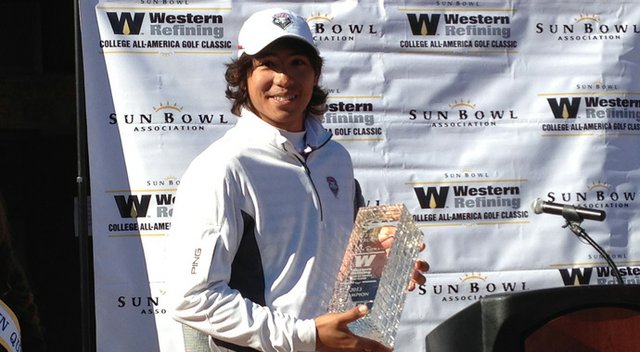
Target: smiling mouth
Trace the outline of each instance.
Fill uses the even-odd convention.
[[[294,100],[296,97],[297,99],[297,95],[289,95],[285,96],[272,96],[269,98],[279,102],[282,102]]]

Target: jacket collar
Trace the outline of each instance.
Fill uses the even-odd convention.
[[[238,126],[246,127],[251,138],[267,138],[268,141],[280,147],[289,141],[281,134],[279,129],[273,126],[261,119],[254,113],[247,109],[242,109],[241,118],[237,121]],[[328,142],[331,138],[332,134],[324,129],[320,121],[314,116],[308,115],[305,119],[306,145],[315,150]]]

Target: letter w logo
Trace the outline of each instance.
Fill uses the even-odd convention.
[[[131,218],[146,217],[150,202],[151,198],[151,195],[142,195],[139,200],[138,197],[130,195],[125,200],[125,196],[119,195],[114,196],[114,197],[121,216],[123,218]]]
[[[420,188],[416,187],[414,190],[419,202],[422,209],[427,209],[444,208],[446,204],[447,194],[448,196],[449,187],[443,187],[439,189],[435,187],[429,187],[425,193],[424,188]]]
[[[356,268],[369,267],[375,258],[376,254],[371,254],[373,255],[359,255],[355,256],[355,266]]]
[[[431,35],[429,36],[436,35],[440,17],[440,14],[434,14],[430,17],[426,14],[420,14],[419,17],[415,14],[407,14],[408,19],[410,26],[413,35],[420,35],[424,36]]]
[[[581,100],[581,98],[577,97],[571,98],[571,102],[568,98],[562,97],[559,101],[553,98],[547,98],[550,107],[556,119],[575,119],[577,115]]]
[[[114,12],[107,12],[107,15],[112,28],[114,34],[125,35],[136,35],[140,34],[141,27],[144,20],[144,13],[134,13],[133,18],[131,13],[124,12],[118,18],[118,14]]]
[[[590,281],[593,269],[594,268],[585,268],[582,270],[579,268],[574,268],[570,269],[559,269],[563,281],[566,286],[570,286],[589,285]]]

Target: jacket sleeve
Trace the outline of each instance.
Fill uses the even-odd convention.
[[[174,319],[219,340],[241,346],[247,346],[260,351],[315,351],[316,330],[314,319],[303,320],[275,311],[251,301],[229,286],[232,262],[240,244],[243,231],[242,211],[252,212],[250,202],[245,201],[247,195],[242,189],[238,174],[223,167],[206,167],[212,163],[194,162],[182,178],[176,197],[168,250],[175,260],[170,267],[173,272],[170,280],[169,291]]]

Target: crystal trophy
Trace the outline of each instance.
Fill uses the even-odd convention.
[[[360,208],[351,234],[329,306],[329,312],[343,312],[361,304],[366,304],[370,312],[364,317],[349,324],[349,328],[354,334],[376,340],[389,347],[393,347],[408,287],[415,264],[418,257],[423,236],[404,204],[397,204]]]

